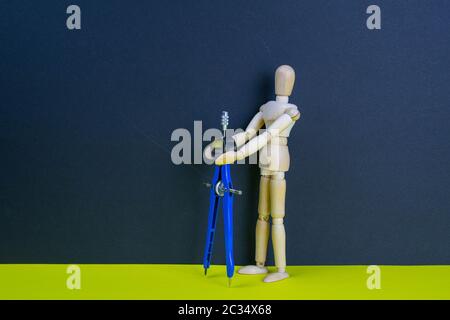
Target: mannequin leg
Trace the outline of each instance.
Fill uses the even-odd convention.
[[[269,237],[269,232],[270,224],[269,226],[270,205],[269,190],[270,182],[270,178],[266,176],[261,176],[260,183],[260,188],[258,208],[258,218],[256,226],[256,236],[255,257],[256,265],[262,267],[265,265],[267,253],[267,249]]]
[[[284,173],[277,173],[271,177],[270,184],[270,209],[272,220],[272,239],[274,252],[275,264],[277,268],[277,272],[269,274],[264,280],[266,282],[272,282],[281,280],[287,278],[289,275],[285,272],[286,264],[286,237],[284,224],[285,206],[286,182],[284,178]]]
[[[258,274],[267,273],[267,270],[264,266],[266,261],[268,241],[269,237],[269,232],[270,224],[269,226],[270,204],[269,198],[270,194],[270,177],[262,175],[260,181],[259,197],[258,212],[258,217],[256,225],[256,235],[255,256],[256,266],[251,265],[241,268],[238,272],[241,274]]]

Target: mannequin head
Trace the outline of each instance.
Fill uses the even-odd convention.
[[[295,72],[294,70],[291,66],[287,65],[281,65],[276,69],[275,76],[275,92],[277,96],[289,96],[291,95],[295,80]]]

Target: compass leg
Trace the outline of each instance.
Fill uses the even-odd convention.
[[[205,271],[206,276],[207,270],[210,266],[213,244],[217,221],[218,209],[220,201],[220,197],[216,195],[214,188],[216,183],[220,176],[219,168],[216,168],[213,181],[212,180],[212,185],[210,189],[210,201],[208,217],[208,227],[206,237],[206,242],[204,251],[203,264]]]
[[[223,206],[225,242],[226,256],[227,274],[228,278],[232,278],[234,274],[234,266],[233,243],[233,199],[234,197],[232,193],[226,192],[223,198]],[[222,176],[224,185],[228,188],[232,188],[231,178],[230,180],[229,166],[225,165],[223,168],[223,172]]]
[[[234,267],[233,244],[233,214],[232,210],[233,202],[233,195],[229,193],[226,193],[223,198],[224,205],[223,209],[224,209],[223,215],[224,214],[225,243],[226,255],[227,275],[229,278],[233,277],[234,271]]]

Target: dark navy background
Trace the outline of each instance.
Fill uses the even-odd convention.
[[[172,165],[170,158],[172,130],[179,127],[193,131],[193,120],[203,120],[204,128],[218,127],[221,109],[228,109],[232,127],[245,127],[262,103],[273,98],[273,72],[279,64],[290,64],[297,70],[297,81],[291,101],[299,106],[303,116],[293,129],[290,140],[292,164],[287,177],[288,188],[286,221],[289,264],[450,264],[450,1],[86,1],[1,1],[0,11],[0,263],[201,263],[209,195],[202,183],[212,176],[212,168],[205,165]],[[253,260],[259,170],[254,166],[236,166],[232,168],[234,184],[245,192],[235,203],[236,263],[243,264]],[[66,30],[66,7],[73,2],[82,8],[82,30]],[[382,30],[371,31],[366,28],[366,7],[372,3],[382,7]],[[219,232],[215,249],[214,263],[223,263],[223,232]]]

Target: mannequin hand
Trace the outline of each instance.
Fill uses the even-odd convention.
[[[221,155],[215,160],[215,164],[218,165],[232,164],[233,163],[237,160],[237,155],[235,151],[229,151]]]
[[[215,159],[212,154],[213,149],[214,150],[221,149],[223,148],[223,140],[221,139],[216,139],[206,146],[204,150],[204,155],[205,159],[206,159],[212,163]]]

